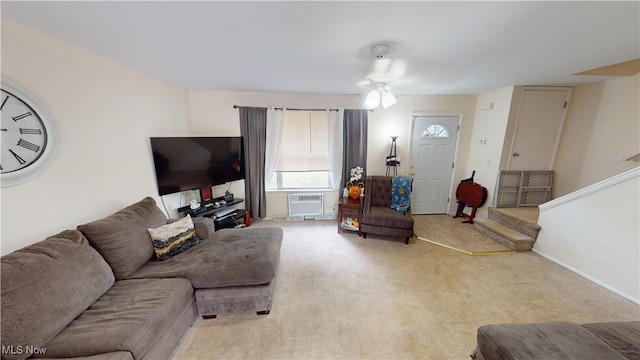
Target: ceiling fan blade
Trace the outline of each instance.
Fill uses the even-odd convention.
[[[374,62],[373,67],[373,71],[377,73],[387,72],[390,67],[392,63],[391,59],[385,58],[377,58]]]
[[[392,62],[392,63],[389,69],[388,73],[390,77],[398,79],[404,76],[405,72],[406,74],[407,65],[406,61],[402,59],[397,59]]]

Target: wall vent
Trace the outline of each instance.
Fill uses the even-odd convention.
[[[280,215],[276,215],[278,216],[273,216],[272,219],[274,221],[303,221],[305,220],[304,216],[292,216]]]
[[[324,215],[324,194],[288,194],[288,202],[289,216],[301,216]]]

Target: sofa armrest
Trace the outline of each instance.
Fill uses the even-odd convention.
[[[192,219],[197,235],[203,240],[209,237],[214,234],[215,230],[214,221],[212,218],[206,217],[197,217]]]

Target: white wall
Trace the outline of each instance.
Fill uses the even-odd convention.
[[[73,229],[79,224],[105,216],[148,195],[157,196],[149,137],[161,135],[180,135],[188,133],[189,106],[187,92],[179,88],[6,20],[2,18],[2,75],[18,84],[41,102],[50,115],[58,130],[60,141],[58,152],[51,166],[43,173],[29,182],[1,189],[1,227],[0,253],[5,254],[65,229]]]
[[[493,206],[493,196],[498,172],[500,168],[501,160],[509,118],[514,90],[513,86],[478,94],[472,133],[469,143],[468,159],[466,165],[467,178],[476,170],[474,181],[487,189],[488,195],[485,205],[477,210],[476,217],[487,217],[488,207]],[[484,104],[492,104],[492,108],[488,110],[483,110]],[[486,140],[485,144],[480,142]]]
[[[534,245],[534,251],[584,276],[637,303],[640,302],[640,205],[640,168],[636,168],[583,189],[541,205],[538,223],[542,228]]]
[[[420,112],[439,114],[447,114],[454,113],[462,115],[460,155],[456,162],[466,165],[467,145],[473,123],[476,95],[397,95],[398,103],[387,110],[377,109],[369,113],[368,142],[368,158],[366,169],[368,175],[384,175],[386,171],[385,160],[390,150],[391,141],[390,134],[400,135],[397,141],[397,153],[403,160],[398,170],[398,174],[407,174],[409,166],[409,138],[413,113]],[[264,107],[272,105],[293,108],[309,108],[316,109],[341,107],[351,109],[362,108],[363,96],[356,95],[231,92],[194,91],[189,93],[192,117],[190,126],[194,132],[205,135],[214,134],[231,136],[240,134],[238,112],[232,105]],[[287,192],[272,192],[267,194],[267,218],[287,214]],[[325,199],[325,214],[337,213],[337,202],[341,193],[337,191],[327,192]],[[464,172],[464,165],[456,168],[454,175],[457,181],[468,176]],[[243,191],[240,185],[233,184],[235,191],[231,191],[242,196]],[[222,193],[227,189],[214,189],[214,195]]]
[[[554,192],[556,197],[563,195],[636,167],[637,163],[621,160],[640,152],[640,74],[630,77],[625,77],[605,82],[575,86],[556,162]]]
[[[2,24],[2,74],[22,86],[39,100],[51,114],[60,134],[61,144],[55,160],[47,171],[27,183],[1,190],[2,212],[0,254],[36,241],[50,234],[105,215],[146,195],[157,196],[148,137],[168,135],[239,135],[238,113],[233,105],[261,106],[274,105],[305,108],[341,107],[361,108],[362,96],[348,95],[209,92],[190,92],[3,19]],[[398,173],[407,174],[409,162],[409,135],[412,113],[445,114],[461,114],[463,119],[452,187],[476,170],[476,180],[490,191],[489,202],[478,214],[483,216],[491,201],[505,133],[509,133],[507,120],[511,102],[517,95],[517,88],[507,87],[477,95],[398,95],[398,104],[388,109],[370,112],[368,174],[385,174],[384,159],[389,151],[391,133],[398,134],[398,154],[403,160]],[[635,164],[613,162],[615,158],[632,155],[639,146],[639,75],[601,83],[576,87],[558,159],[556,182],[557,194],[563,194],[625,170]],[[188,202],[197,193],[163,196],[170,215],[175,215],[175,208]],[[278,199],[270,202],[269,216],[286,213],[286,194],[270,194]],[[335,192],[328,197],[327,212],[333,211],[339,194]],[[243,193],[242,181],[231,184],[230,192]],[[222,195],[228,187],[223,185],[214,188],[214,196]],[[481,110],[484,103],[493,103],[492,110]],[[480,139],[487,139],[487,144],[480,144]],[[456,209],[453,201],[450,211]]]
[[[362,95],[346,95],[210,92],[189,92],[12,22],[2,19],[2,74],[24,88],[40,101],[50,114],[60,134],[60,144],[57,156],[50,167],[38,177],[26,183],[0,190],[2,210],[0,253],[4,254],[58,232],[107,215],[148,195],[155,197],[161,207],[166,207],[170,216],[175,216],[175,208],[198,196],[195,192],[159,197],[157,193],[148,138],[152,136],[213,135],[224,136],[239,135],[238,112],[232,105],[259,106],[275,105],[302,108],[361,108]],[[399,134],[398,154],[404,159],[398,173],[407,173],[409,133],[412,112],[447,113],[463,114],[459,164],[466,164],[467,142],[474,119],[475,95],[436,95],[414,96],[399,95],[397,105],[385,111],[377,110],[370,113],[368,174],[385,174],[384,160],[389,150],[391,133]],[[286,193],[275,193],[269,216],[286,213]],[[328,196],[327,211],[333,212],[339,195],[336,191]],[[242,181],[231,184],[230,191],[242,195],[244,186]],[[463,168],[456,168],[455,182],[467,176]],[[228,186],[218,186],[213,188],[215,196],[222,195]]]

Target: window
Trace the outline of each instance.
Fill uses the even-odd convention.
[[[274,174],[271,180],[267,185],[267,190],[306,189],[325,189],[330,187],[329,175],[328,118],[326,111],[286,111],[282,137]]]
[[[421,134],[421,138],[425,139],[426,138],[449,138],[449,134],[447,130],[444,126],[437,124],[432,124],[425,128]]]

